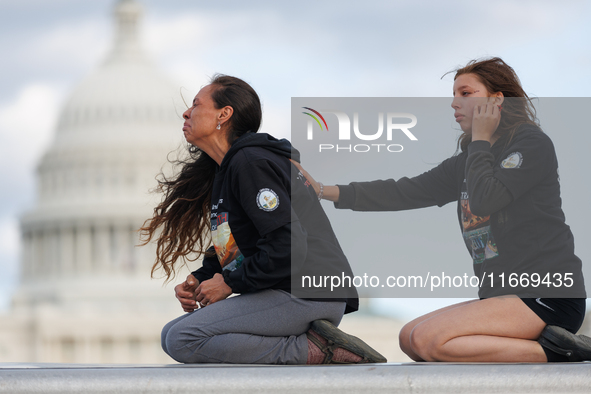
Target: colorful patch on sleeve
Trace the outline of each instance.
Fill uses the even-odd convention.
[[[479,264],[486,260],[498,256],[498,249],[493,236],[490,225],[490,216],[482,217],[474,215],[470,209],[467,191],[463,191],[461,201],[460,200],[463,238],[475,264]]]
[[[523,162],[523,158],[521,153],[519,152],[514,152],[510,154],[501,162],[501,167],[504,168],[508,169],[513,168],[519,168]]]
[[[228,222],[228,212],[218,213],[216,218],[212,218],[212,241],[219,261],[223,269],[233,271],[241,265],[244,258],[235,241]]]
[[[264,188],[260,189],[256,197],[256,201],[259,208],[265,211],[269,212],[275,210],[279,205],[279,198],[277,194],[272,189]]]

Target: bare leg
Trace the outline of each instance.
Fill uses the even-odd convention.
[[[402,351],[409,356],[412,360],[417,361],[425,361],[412,351],[410,341],[410,337],[411,333],[416,326],[426,320],[432,317],[441,313],[458,307],[470,303],[477,301],[478,300],[471,300],[447,306],[436,310],[427,314],[421,316],[411,321],[404,326],[401,330],[399,336],[399,344]]]
[[[546,356],[541,346],[536,341],[546,324],[517,297],[499,297],[471,302],[442,312],[417,324],[411,333],[410,340],[412,351],[422,359],[426,361],[487,362],[547,362]]]

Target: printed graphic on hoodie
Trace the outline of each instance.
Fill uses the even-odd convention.
[[[212,235],[212,239],[218,259],[223,269],[233,271],[241,265],[244,258],[237,245],[232,234],[228,221],[228,212],[217,213],[217,217],[212,218],[211,223]]]
[[[486,260],[498,256],[498,250],[490,226],[490,216],[482,217],[475,215],[471,212],[468,197],[465,179],[464,181],[461,196],[461,213],[463,237],[467,247],[472,256],[473,260],[475,264],[481,263]]]

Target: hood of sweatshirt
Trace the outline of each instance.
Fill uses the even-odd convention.
[[[225,169],[232,158],[240,149],[247,147],[259,147],[263,148],[290,159],[300,162],[300,153],[294,148],[288,140],[284,139],[278,139],[266,133],[247,133],[234,141],[224,157],[220,166],[220,170],[225,170]]]

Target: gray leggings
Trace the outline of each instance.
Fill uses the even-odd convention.
[[[313,301],[295,298],[285,291],[269,289],[253,293],[243,294],[223,300],[182,316],[168,323],[162,330],[161,341],[163,350],[171,357],[180,363],[232,363],[255,364],[305,364],[307,360],[308,347],[305,333],[313,320],[326,319],[336,325],[340,324],[345,308],[345,302]]]

